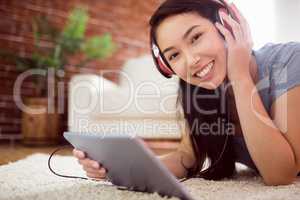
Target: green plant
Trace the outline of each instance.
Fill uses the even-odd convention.
[[[86,8],[82,7],[75,7],[70,13],[64,27],[60,29],[52,25],[46,16],[41,16],[34,18],[32,24],[34,40],[34,51],[28,56],[22,56],[9,52],[0,51],[0,53],[4,59],[13,60],[16,64],[18,70],[23,71],[30,69],[47,69],[51,68],[55,70],[63,70],[65,66],[69,64],[70,58],[75,55],[80,55],[80,60],[74,65],[78,67],[82,67],[94,60],[107,58],[109,56],[115,51],[115,46],[109,33],[101,36],[96,36],[86,37],[86,29],[89,16]],[[45,82],[45,77],[39,77],[35,80],[40,87],[45,87],[45,84],[41,84],[41,82]]]

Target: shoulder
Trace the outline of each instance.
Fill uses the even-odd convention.
[[[272,65],[277,63],[281,63],[282,64],[287,63],[290,59],[290,58],[294,56],[298,56],[299,58],[300,48],[300,42],[289,42],[287,43],[276,43],[278,44],[272,43],[268,43],[256,51],[255,52],[260,62],[266,65]]]
[[[270,57],[268,62],[268,66],[270,71],[270,88],[271,102],[273,102],[280,96],[286,93],[291,89],[299,85],[300,85],[300,43],[294,42],[289,42],[289,43],[273,45],[272,50],[270,50],[272,53]]]
[[[254,52],[259,69],[260,77],[262,81],[263,86],[259,86],[268,89],[264,92],[260,92],[265,94],[264,101],[269,102],[265,105],[269,107],[280,96],[296,86],[300,85],[300,42],[289,42],[287,43],[282,43],[276,44],[272,43],[268,43],[261,48],[255,51]]]

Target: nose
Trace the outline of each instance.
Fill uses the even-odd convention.
[[[194,52],[191,50],[187,50],[185,53],[186,65],[188,69],[192,69],[200,62],[201,58],[199,54],[195,52]]]

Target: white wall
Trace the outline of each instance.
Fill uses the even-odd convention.
[[[277,43],[281,42],[296,41],[300,41],[300,0],[232,0],[238,7],[247,19],[249,23],[252,33],[254,44],[254,50],[262,46],[266,43],[271,42]]]
[[[270,42],[274,42],[276,41],[275,34],[275,15],[274,0],[235,0],[231,2],[235,3],[242,13],[246,18],[247,19],[250,26],[254,43],[254,49],[256,49],[264,45],[265,43]]]
[[[281,42],[296,41],[300,41],[300,0],[274,0],[275,4],[275,13],[276,13],[275,17],[276,21],[276,40],[280,41]]]

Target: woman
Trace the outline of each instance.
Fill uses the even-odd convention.
[[[153,57],[159,71],[168,78],[175,74],[180,78],[178,102],[182,108],[187,127],[180,145],[177,151],[160,157],[161,160],[174,175],[179,178],[201,177],[207,179],[218,180],[235,175],[235,162],[240,162],[245,164],[261,175],[266,185],[283,185],[292,183],[300,170],[300,123],[296,123],[300,116],[300,107],[297,103],[300,99],[300,43],[274,44],[269,44],[256,51],[252,51],[252,40],[250,30],[246,20],[234,4],[228,4],[222,1],[206,0],[166,0],[155,12],[150,21],[151,30],[150,37]],[[95,178],[104,178],[106,170],[97,162],[87,159],[82,152],[74,150],[74,154],[87,172],[87,176]],[[216,131],[213,127],[220,122],[225,123],[226,127]],[[207,169],[203,170],[206,159],[211,164]]]

